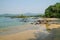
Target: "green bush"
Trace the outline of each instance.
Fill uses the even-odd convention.
[[[54,18],[60,18],[60,3],[56,3],[55,5],[52,5],[48,7],[45,11],[45,17]]]

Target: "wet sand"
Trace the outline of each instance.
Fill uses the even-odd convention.
[[[26,30],[16,33],[6,35],[2,35],[0,36],[0,40],[28,40],[32,38],[33,39],[35,39],[36,38],[34,33],[35,33],[40,32],[45,33],[41,31],[45,31],[44,26],[45,28],[45,24],[40,24],[40,28],[38,27],[37,29],[33,29],[36,25],[36,27],[39,25],[27,24],[29,25],[24,25],[24,27],[28,29],[28,30]],[[52,24],[48,27],[51,29],[60,27],[60,25],[54,24]],[[31,28],[29,27],[34,27],[30,29],[27,28]],[[19,31],[19,28],[15,28],[18,29]],[[39,34],[41,33],[37,33]],[[23,29],[24,29],[24,28],[23,27]],[[38,28],[39,28],[39,29],[38,30]]]
[[[40,31],[42,31],[46,29],[44,24],[38,25],[30,24],[26,24],[28,25],[22,25],[22,28],[18,28],[20,27],[16,28],[16,30],[22,30],[19,32],[10,34],[4,35],[0,35],[0,40],[27,40],[31,38],[35,39],[33,38],[35,38],[35,34],[33,33],[36,33]]]

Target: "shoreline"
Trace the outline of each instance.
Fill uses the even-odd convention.
[[[13,30],[16,31],[17,30],[18,32],[15,33],[9,34],[8,35],[2,35],[0,36],[0,40],[28,40],[32,38],[32,39],[36,39],[35,34],[37,34],[40,40],[41,38],[43,38],[42,36],[45,36],[45,37],[48,36],[48,39],[50,35],[49,35],[50,32],[48,33],[47,29],[46,29],[46,24],[37,24],[36,26],[35,24],[27,23],[26,25],[18,26],[13,29],[13,28],[9,30]],[[48,26],[49,29],[51,29],[50,31],[55,28],[59,28],[60,27],[60,24],[51,24]],[[53,35],[52,33],[51,35]],[[11,32],[9,31],[9,32]],[[40,37],[41,36],[41,37]],[[52,37],[52,36],[51,37]]]
[[[0,28],[0,35],[5,35],[17,33],[29,30],[39,30],[39,27],[41,30],[41,25],[43,24],[38,25],[27,23],[27,24],[19,26],[9,28],[5,29],[3,29],[1,30]],[[44,29],[43,27],[42,29]]]
[[[46,26],[44,24],[38,25],[30,24],[26,24],[28,25],[23,25],[23,29],[26,28],[28,29],[25,30],[20,32],[9,34],[5,35],[1,35],[0,38],[0,40],[28,40],[32,38],[35,39],[35,36],[37,34],[38,36],[40,32],[45,33],[44,31],[45,31],[44,27]],[[18,29],[19,31],[19,28],[15,28]],[[36,34],[35,34],[35,33],[36,33]]]

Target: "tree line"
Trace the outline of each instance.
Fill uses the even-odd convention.
[[[57,4],[51,5],[45,10],[45,17],[52,18],[60,18],[60,3],[55,3]]]

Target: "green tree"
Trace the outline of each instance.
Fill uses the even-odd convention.
[[[45,16],[51,18],[60,18],[60,3],[56,3],[55,5],[52,5],[48,7],[45,11]]]

